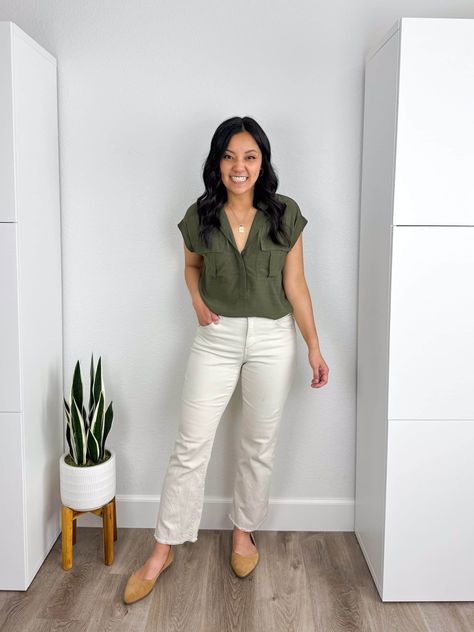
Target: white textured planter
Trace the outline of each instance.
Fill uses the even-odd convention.
[[[62,504],[72,509],[80,511],[90,511],[101,507],[109,502],[115,496],[116,486],[116,463],[115,452],[107,448],[105,452],[110,452],[111,456],[107,461],[94,466],[80,467],[68,465],[64,460],[69,452],[65,452],[60,459],[60,492]]]

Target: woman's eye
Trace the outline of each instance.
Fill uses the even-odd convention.
[[[224,154],[223,157],[223,159],[232,158],[232,156],[228,154]],[[250,155],[252,156],[247,156],[247,158],[249,158],[253,160],[256,160],[256,156]]]

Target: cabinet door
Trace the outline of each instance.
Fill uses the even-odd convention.
[[[389,356],[388,419],[474,419],[474,227],[405,226],[392,228],[392,258]]]
[[[12,222],[16,220],[14,177],[14,137],[13,114],[12,83],[11,22],[0,22],[0,222]]]
[[[21,410],[20,399],[20,368],[19,335],[18,284],[16,242],[17,244],[17,225],[13,223],[0,223],[0,412],[13,412]]]
[[[472,482],[474,478],[474,422],[453,420],[444,421],[390,421],[388,425],[387,482],[383,589],[383,601],[474,601],[474,548],[472,544],[474,529],[474,507],[472,501]]]
[[[25,468],[23,438],[22,413],[0,413],[0,426],[4,448],[0,460],[0,513],[2,521],[2,529],[0,541],[0,590],[17,591],[22,591],[27,589],[25,574],[27,562],[26,556],[25,511]],[[39,478],[38,470],[32,476]]]
[[[474,225],[474,180],[472,176],[474,154],[474,19],[440,19],[402,18],[401,34],[395,187],[394,194],[394,224],[435,225]]]

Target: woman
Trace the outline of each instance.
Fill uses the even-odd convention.
[[[231,566],[238,577],[246,577],[256,566],[259,556],[252,533],[261,525],[267,514],[271,475],[282,413],[296,368],[296,321],[308,347],[308,359],[313,373],[311,387],[318,388],[327,384],[329,370],[320,352],[310,297],[304,276],[301,232],[307,222],[293,198],[277,193],[278,179],[272,167],[269,141],[261,127],[250,117],[234,117],[223,122],[214,133],[203,173],[206,192],[189,207],[178,225],[184,239],[185,277],[198,323],[185,374],[179,431],[163,484],[155,534],[156,542],[149,558],[128,580],[124,595],[124,603],[132,603],[148,595],[162,571],[172,563],[174,555],[172,546],[187,541],[196,542],[202,509],[205,477],[217,426],[241,375],[243,402],[241,439],[237,459],[233,501],[229,518],[234,525]]]

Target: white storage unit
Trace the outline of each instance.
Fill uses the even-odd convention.
[[[0,22],[0,430],[2,441],[0,464],[0,590],[26,590],[49,552],[60,532],[59,458],[63,447],[63,378],[61,260],[56,60],[12,22]]]
[[[356,496],[355,532],[383,601],[474,601],[474,176],[474,19],[401,18],[366,58],[360,239],[358,325]]]

